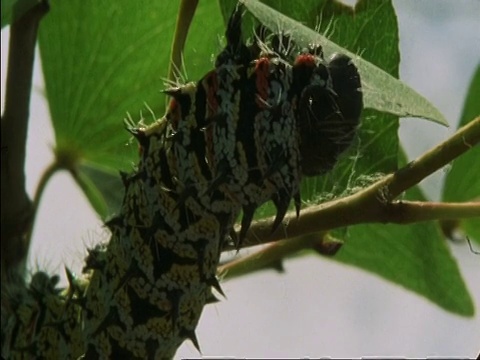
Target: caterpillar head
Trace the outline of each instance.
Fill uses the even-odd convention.
[[[309,78],[309,84],[304,87],[299,98],[297,117],[297,124],[300,141],[301,165],[303,175],[310,176],[323,174],[333,168],[340,154],[344,152],[351,144],[358,126],[363,105],[360,76],[356,67],[351,59],[343,54],[335,54],[326,62],[320,61],[307,70],[305,55],[293,65],[303,82],[305,77]]]

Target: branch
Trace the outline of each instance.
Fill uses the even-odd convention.
[[[408,219],[398,211],[414,211],[408,202],[402,209],[401,203],[392,203],[391,201],[403,192],[417,184],[426,177],[444,166],[480,142],[480,117],[478,117],[457,131],[452,137],[392,174],[386,176],[377,182],[353,195],[315,206],[302,210],[301,215],[297,218],[295,213],[288,213],[284,220],[284,226],[278,228],[275,232],[271,232],[274,218],[263,219],[253,223],[248,232],[242,247],[252,246],[317,232],[363,223],[405,223]],[[478,203],[445,205],[441,210],[438,206],[434,207],[436,214],[430,213],[431,218],[426,212],[422,221],[437,219],[450,219],[450,216],[475,217],[480,216],[478,212]],[[417,215],[426,209],[422,204],[422,209],[417,211]],[[412,217],[409,222],[417,222]],[[225,250],[230,250],[233,248],[228,246]],[[455,214],[455,209],[462,211]],[[442,211],[445,216],[439,217]]]
[[[476,217],[480,217],[480,202],[450,203],[434,202],[404,201],[387,204],[388,212],[385,217],[385,221],[378,221],[399,224],[408,224],[420,222],[436,220],[439,221],[443,220],[460,219]]]
[[[282,260],[293,255],[302,250],[312,249],[321,254],[332,256],[338,251],[343,244],[343,241],[339,240],[324,232],[309,234],[293,239],[283,240],[266,245],[263,249],[251,254],[229,262],[218,267],[217,274],[224,281],[262,270],[271,269],[281,272],[283,272]]]
[[[279,271],[283,271],[282,260],[293,256],[300,251],[305,250],[312,249],[323,255],[334,255],[340,248],[343,242],[332,237],[327,232],[320,232],[307,234],[294,238],[286,239],[271,243],[260,250],[251,254],[229,262],[218,267],[218,275],[225,281],[234,278],[271,268]],[[472,217],[480,217],[480,202],[456,203],[446,203],[407,201],[386,204],[385,218],[378,221],[399,224],[408,224],[425,221],[465,218]]]
[[[411,162],[404,167],[393,174],[394,178],[388,185],[388,189],[393,199],[404,191],[414,186],[433,173],[445,166],[458,157],[480,143],[480,116],[477,117],[461,128],[451,137],[444,142],[431,149],[417,159]]]
[[[2,281],[8,272],[13,269],[22,270],[28,252],[29,244],[25,239],[33,220],[32,204],[26,192],[24,166],[25,168],[26,144],[35,47],[39,22],[49,9],[47,2],[42,1],[23,14],[11,25],[5,101],[5,109],[1,121],[1,223]],[[21,2],[17,2],[13,11],[18,12]]]

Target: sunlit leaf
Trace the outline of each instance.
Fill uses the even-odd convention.
[[[106,196],[96,178],[102,171],[106,177],[121,170],[129,172],[138,158],[137,146],[123,129],[123,119],[131,117],[132,121],[149,123],[163,115],[165,106],[165,96],[159,92],[165,88],[164,80],[167,75],[171,44],[179,4],[175,2],[156,1],[109,1],[75,0],[68,1],[52,0],[50,14],[43,20],[39,35],[40,50],[48,100],[56,141],[57,153],[74,151],[80,154],[79,178],[85,178],[83,190],[89,189],[87,195],[97,211],[111,211],[109,198],[98,199]],[[211,16],[219,12],[218,5],[213,2],[200,3],[197,14],[201,18],[210,18],[208,28],[195,18],[188,38],[185,58],[189,60],[185,67],[188,75],[195,80],[213,66],[211,55],[219,50],[218,34],[223,31],[220,16]],[[96,169],[95,175],[80,164],[89,163]]]

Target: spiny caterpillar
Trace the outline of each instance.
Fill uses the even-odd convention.
[[[215,67],[199,81],[166,90],[171,99],[165,116],[148,127],[130,127],[129,131],[138,139],[141,148],[138,169],[132,174],[122,176],[126,188],[124,200],[119,214],[106,223],[112,233],[111,240],[90,250],[85,262],[83,283],[69,274],[70,290],[61,292],[55,288],[57,280],[42,273],[35,275],[25,297],[14,301],[2,289],[2,356],[9,358],[49,358],[53,353],[61,358],[108,359],[170,359],[184,340],[188,338],[199,348],[195,330],[204,305],[215,300],[212,289],[222,293],[216,274],[219,258],[237,217],[243,211],[242,228],[236,244],[239,248],[252,221],[255,209],[271,199],[278,210],[273,227],[279,226],[293,198],[298,213],[300,209],[299,185],[302,177],[322,174],[331,169],[339,156],[351,142],[360,119],[362,96],[358,71],[350,59],[344,55],[334,55],[327,63],[318,45],[298,52],[292,42],[284,47],[285,36],[266,36],[264,31],[258,32],[253,45],[247,46],[241,39],[242,8],[237,6],[228,23],[225,48],[217,57]]]
[[[34,273],[27,288],[23,279],[8,279],[15,286],[2,284],[1,349],[2,359],[53,359],[76,358],[85,351],[80,317],[81,313],[81,306],[80,306],[87,283],[77,277],[67,269],[66,270],[69,286],[68,290],[58,288],[59,276],[51,276],[41,271]]]

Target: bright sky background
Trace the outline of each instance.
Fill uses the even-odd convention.
[[[284,275],[267,272],[228,282],[223,285],[228,299],[206,308],[200,321],[197,334],[204,355],[248,357],[321,357],[401,356],[406,357],[451,356],[476,358],[480,350],[480,258],[469,251],[466,245],[452,244],[452,249],[476,304],[477,315],[471,320],[447,313],[423,298],[368,273],[321,258],[315,257],[286,261]],[[399,0],[394,2],[398,11],[401,45],[401,78],[437,106],[451,123],[450,129],[444,129],[434,123],[411,119],[402,119],[400,133],[410,159],[415,157],[446,138],[455,130],[469,81],[480,59],[480,1],[472,0]],[[80,271],[86,245],[90,246],[106,236],[99,221],[71,178],[66,174],[57,174],[46,189],[35,227],[30,261],[31,267],[63,272],[63,265],[67,264],[75,271]],[[32,195],[41,173],[52,160],[53,131],[49,121],[48,108],[42,94],[44,87],[40,67],[37,61],[35,70],[27,155],[27,188]],[[422,183],[427,193],[437,200],[440,192],[442,171]],[[9,29],[2,30],[2,112]],[[187,341],[179,350],[177,357],[199,357],[192,344]]]

